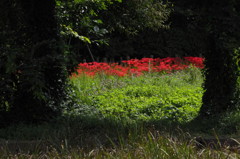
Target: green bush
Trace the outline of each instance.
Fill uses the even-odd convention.
[[[127,86],[126,88],[118,89],[99,95],[94,97],[98,106],[100,111],[106,116],[127,117],[135,119],[139,119],[143,120],[150,119],[155,119],[172,118],[176,120],[188,120],[193,118],[197,113],[201,105],[202,88],[198,87],[191,87],[175,88],[171,86],[163,86],[145,85],[143,86]]]

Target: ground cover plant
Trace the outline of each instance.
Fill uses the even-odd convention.
[[[201,99],[203,92],[201,85],[203,81],[201,70],[204,67],[203,62],[204,58],[194,57],[186,57],[182,59],[178,58],[166,58],[162,59],[158,58],[153,59],[153,58],[134,59],[123,61],[121,65],[115,63],[111,64],[94,62],[92,63],[83,63],[79,64],[78,73],[73,75],[71,79],[75,89],[76,100],[79,100],[79,104],[85,104],[86,107],[92,108],[98,110],[104,117],[121,118],[126,118],[134,120],[157,120],[170,118],[174,121],[188,121],[196,117],[198,111],[201,105]]]
[[[146,58],[139,60],[135,59],[124,61],[121,65],[101,63],[87,63],[79,65],[78,74],[74,74],[70,77],[70,81],[73,88],[68,102],[63,105],[64,109],[63,116],[48,123],[43,124],[39,126],[29,126],[21,125],[9,127],[5,129],[0,129],[0,138],[5,139],[1,141],[0,157],[5,158],[170,158],[240,158],[237,153],[238,149],[231,149],[231,147],[221,147],[214,149],[207,146],[202,147],[198,145],[193,131],[198,125],[187,125],[196,116],[201,105],[201,98],[203,93],[202,84],[204,80],[202,73],[204,67],[202,58],[191,57],[186,60],[178,58],[172,58],[158,59]],[[240,127],[239,122],[240,116],[238,112],[233,112],[222,118],[221,123],[215,128],[221,130],[223,134],[234,133],[234,135],[239,134]],[[17,144],[11,144],[11,140],[24,140],[37,142],[28,144],[19,148]],[[113,68],[120,68],[125,71],[124,77],[121,73],[115,73]],[[217,148],[220,143],[215,143]],[[197,128],[197,134],[201,132]],[[162,70],[159,65],[164,66]],[[208,133],[212,130],[208,129]]]

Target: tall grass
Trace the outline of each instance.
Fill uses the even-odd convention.
[[[110,138],[109,139],[111,145],[107,146],[100,145],[94,148],[74,147],[69,147],[65,141],[58,148],[51,147],[45,151],[23,152],[16,153],[12,153],[6,150],[0,152],[0,156],[3,158],[60,158],[58,159],[67,158],[79,158],[88,159],[92,158],[101,159],[106,158],[113,159],[117,158],[122,159],[153,159],[157,158],[162,159],[198,159],[202,158],[211,159],[224,159],[226,158],[231,159],[235,159],[240,158],[240,155],[231,151],[227,149],[212,149],[208,147],[202,148],[197,148],[195,140],[186,140],[186,136],[180,135],[174,136],[163,134],[157,131],[148,131],[147,133],[143,133],[139,132],[137,137],[135,133],[131,134],[131,131],[126,137],[117,136],[118,142],[114,141],[114,139]]]

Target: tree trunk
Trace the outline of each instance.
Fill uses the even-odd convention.
[[[15,99],[11,109],[13,122],[17,122],[21,121],[26,122],[37,122],[48,119],[56,115],[60,112],[59,104],[61,101],[64,89],[64,82],[65,78],[63,74],[64,64],[63,66],[62,52],[59,46],[58,29],[54,11],[55,9],[55,0],[18,0],[23,13],[23,24],[25,31],[23,34],[25,34],[26,39],[24,43],[25,45],[24,60],[22,60],[20,69],[21,73],[19,78],[19,82],[17,86],[17,90],[15,94]]]
[[[233,106],[235,98],[237,80],[236,75],[236,69],[232,68],[232,64],[236,63],[236,61],[234,61],[233,54],[233,50],[232,52],[225,48],[222,48],[221,43],[219,43],[213,38],[212,34],[210,38],[209,36],[208,51],[205,55],[206,60],[205,63],[206,70],[205,75],[206,79],[204,85],[205,91],[202,99],[203,103],[203,104],[200,110],[200,115],[206,117],[208,116],[221,114]]]
[[[213,10],[209,8],[209,13],[204,17],[208,18],[208,23],[206,26],[208,34],[208,49],[204,56],[205,56],[206,60],[205,64],[206,70],[205,75],[206,79],[204,84],[205,92],[203,96],[203,104],[200,111],[200,116],[207,117],[207,116],[218,115],[225,112],[230,109],[236,109],[236,102],[240,101],[237,95],[237,82],[239,74],[239,66],[237,62],[240,58],[239,53],[233,51],[240,46],[240,33],[239,35],[240,17],[239,12],[236,12],[235,3],[231,1],[219,1],[219,3],[215,5]]]

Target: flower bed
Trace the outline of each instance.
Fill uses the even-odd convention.
[[[176,71],[185,69],[191,66],[197,67],[203,69],[204,67],[204,58],[198,57],[186,57],[182,58],[174,57],[169,57],[165,58],[151,58],[133,59],[121,61],[121,64],[115,63],[92,62],[86,63],[81,63],[78,65],[77,72],[72,74],[72,77],[80,76],[81,75],[94,76],[94,75],[102,73],[108,75],[112,75],[121,77],[130,75],[139,76],[145,73],[150,72],[161,72],[170,73]]]

